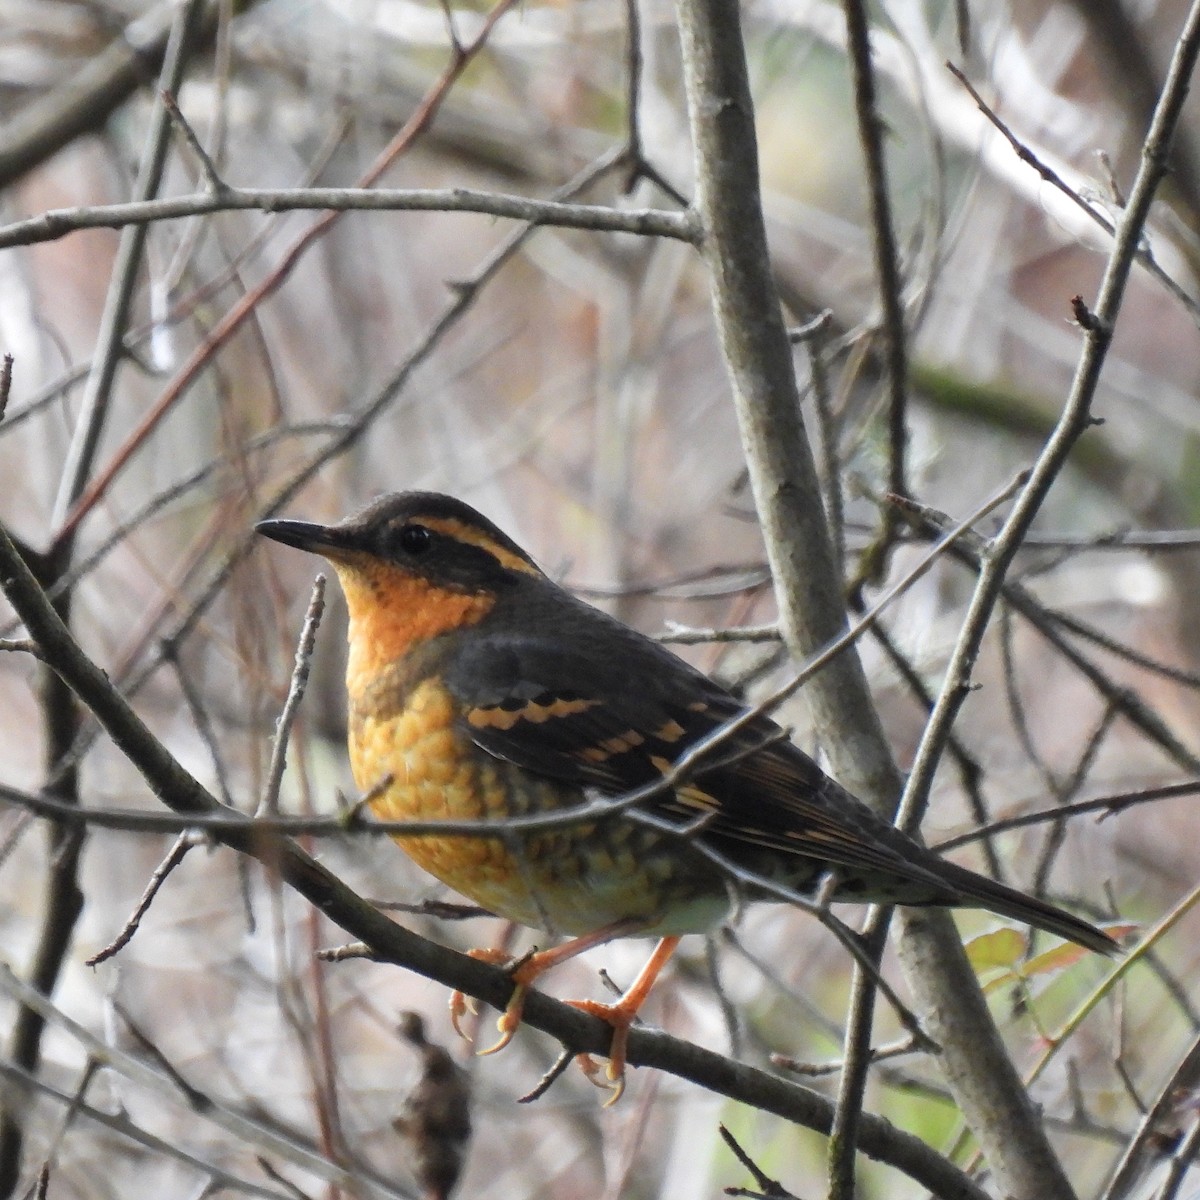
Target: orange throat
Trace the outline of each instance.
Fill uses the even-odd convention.
[[[440,588],[423,579],[374,561],[349,560],[334,562],[349,609],[349,652],[347,670],[347,687],[352,703],[416,646],[429,639],[480,621],[492,607],[495,599],[486,593],[466,594]]]

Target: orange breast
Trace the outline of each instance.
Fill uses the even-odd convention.
[[[447,691],[432,680],[418,686],[401,712],[380,718],[368,715],[352,723],[350,750],[356,783],[366,793],[390,774],[391,782],[371,805],[376,815],[383,820],[471,820],[511,816],[506,785],[496,765],[479,760],[476,750],[454,729],[455,706]],[[446,835],[395,839],[418,865],[461,893],[489,907],[520,878],[520,866],[499,839]]]
[[[453,835],[397,837],[396,841],[419,866],[472,901],[512,921],[560,934],[582,934],[622,920],[644,921],[646,933],[690,932],[707,929],[725,913],[728,901],[723,883],[688,870],[678,875],[679,844],[620,820],[500,838]],[[350,748],[356,783],[365,792],[375,789],[387,775],[392,780],[372,803],[373,812],[383,820],[478,820],[557,810],[578,803],[583,797],[553,780],[537,778],[483,752],[455,727],[455,703],[443,687],[430,679],[415,689],[403,711],[386,718],[358,713],[351,724]]]

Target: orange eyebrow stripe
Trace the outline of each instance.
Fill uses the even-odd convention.
[[[485,532],[468,523],[455,518],[423,517],[418,514],[412,520],[458,541],[484,549],[506,568],[539,576],[544,574],[529,561],[499,544]]]

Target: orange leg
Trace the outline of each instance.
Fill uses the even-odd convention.
[[[471,957],[496,965],[510,965],[514,988],[508,1003],[497,1024],[502,1036],[496,1044],[479,1053],[483,1055],[495,1053],[508,1045],[520,1024],[526,995],[530,986],[546,971],[590,949],[617,938],[635,933],[640,926],[637,922],[624,920],[610,924],[590,933],[569,940],[554,948],[529,954],[513,963],[512,956],[502,949],[479,949],[468,951]],[[463,1036],[458,1022],[467,1008],[467,1001],[462,993],[455,991],[450,1002],[452,1025]]]
[[[605,1103],[605,1107],[615,1104],[624,1092],[627,1045],[630,1029],[662,970],[673,954],[680,940],[678,936],[661,938],[649,959],[631,985],[615,1003],[609,1004],[588,1000],[572,1000],[567,1003],[610,1024],[614,1028],[606,1075],[613,1088],[613,1094]],[[598,1069],[588,1055],[579,1055],[580,1065],[594,1082]]]
[[[627,1047],[629,1031],[662,970],[673,954],[680,940],[679,935],[661,938],[651,956],[631,985],[616,1002],[611,1004],[589,1000],[572,1000],[567,1003],[610,1024],[613,1032],[606,1077],[614,1092],[605,1105],[615,1104],[624,1091]],[[496,1024],[502,1036],[495,1044],[479,1053],[488,1056],[508,1046],[521,1022],[525,998],[531,985],[545,972],[587,950],[638,931],[638,924],[622,920],[573,939],[551,949],[532,953],[517,961],[511,972],[514,988],[508,1003]],[[511,957],[503,948],[470,950],[471,957],[497,965],[513,964]],[[464,1037],[458,1023],[468,1004],[461,991],[451,996],[451,1018],[455,1029]],[[582,1054],[577,1057],[586,1074],[595,1082],[600,1070],[588,1055]]]

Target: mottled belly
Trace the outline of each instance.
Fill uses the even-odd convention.
[[[688,849],[634,823],[619,819],[537,833],[482,837],[456,834],[399,837],[395,840],[419,866],[462,895],[508,919],[559,934],[582,934],[625,919],[641,923],[647,934],[702,932],[720,920],[728,906],[724,887],[711,879],[711,871],[679,870]],[[391,780],[372,802],[372,811],[383,820],[496,820],[563,809],[583,801],[582,793],[557,781],[535,777],[480,750],[457,726],[454,700],[439,686],[428,680],[411,693],[402,712],[381,719],[359,713],[352,722],[350,746],[356,784],[368,793],[390,774]]]

